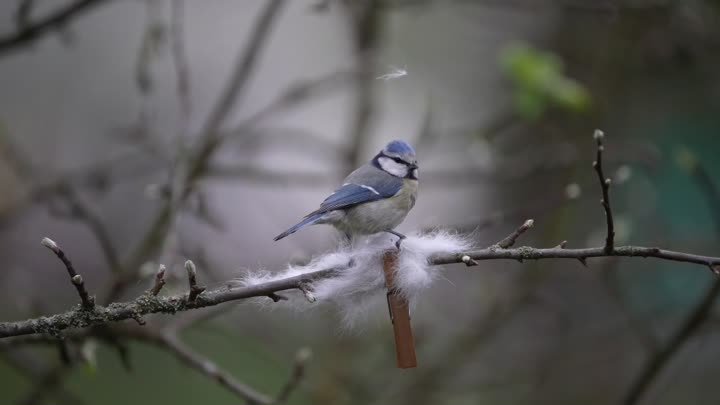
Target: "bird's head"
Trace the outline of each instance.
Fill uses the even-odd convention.
[[[418,166],[415,151],[407,142],[399,140],[394,140],[387,144],[375,157],[372,162],[378,168],[394,176],[402,178],[406,178],[418,180]]]

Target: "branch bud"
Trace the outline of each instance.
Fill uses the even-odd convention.
[[[196,267],[194,263],[190,260],[187,260],[184,265],[189,277],[196,277]]]
[[[601,143],[603,141],[604,137],[605,136],[603,131],[599,129],[597,129],[594,131],[593,138],[599,143]]]
[[[56,253],[59,252],[59,248],[57,244],[51,239],[47,237],[44,237],[41,241],[42,245]]]

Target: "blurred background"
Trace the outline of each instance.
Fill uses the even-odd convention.
[[[60,262],[38,243],[46,235],[62,245],[100,302],[131,299],[149,287],[158,262],[169,266],[165,295],[185,291],[184,259],[195,260],[202,283],[217,287],[248,269],[279,269],[332,248],[338,239],[330,227],[313,227],[274,244],[272,238],[315,207],[350,170],[369,159],[390,139],[405,139],[416,147],[421,168],[419,202],[398,231],[440,228],[472,232],[478,246],[493,244],[530,217],[536,226],[519,241],[530,246],[602,246],[606,230],[593,162],[595,127],[606,131],[606,173],[614,180],[611,192],[618,244],[657,246],[699,254],[719,255],[720,215],[720,2],[716,0],[285,0],[10,0],[0,3],[0,189],[0,313],[5,321],[64,311],[77,301]],[[275,396],[291,375],[297,350],[312,350],[301,385],[288,399],[292,404],[716,404],[720,398],[719,317],[713,306],[720,283],[703,267],[662,261],[619,258],[587,261],[483,262],[477,267],[450,265],[412,313],[420,367],[412,370],[396,370],[391,326],[384,306],[356,330],[342,331],[332,308],[304,311],[280,305],[260,307],[241,302],[174,316],[148,317],[148,328],[171,328],[190,349],[262,393]],[[59,357],[56,345],[0,345],[0,395],[6,404],[239,403],[233,393],[179,361],[170,351],[144,341],[109,337],[69,338]]]

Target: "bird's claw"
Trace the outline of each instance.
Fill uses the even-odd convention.
[[[402,241],[406,238],[406,236],[401,234],[398,234],[398,239],[395,244],[396,247],[399,252],[400,250]]]

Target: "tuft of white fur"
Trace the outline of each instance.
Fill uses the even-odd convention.
[[[384,294],[386,290],[383,268],[383,253],[394,248],[397,237],[385,234],[377,234],[355,242],[352,246],[342,245],[335,250],[316,257],[307,265],[297,266],[290,265],[281,272],[249,271],[239,279],[241,285],[250,286],[331,268],[340,268],[339,275],[315,281],[310,287],[312,294],[318,302],[330,303],[337,307],[344,326],[349,328],[363,320],[378,303],[385,305]],[[395,288],[413,304],[424,290],[428,288],[438,278],[440,268],[429,263],[429,259],[432,255],[467,251],[473,247],[469,237],[440,230],[424,234],[412,234],[402,241],[395,276]],[[294,308],[310,308],[317,305],[307,302],[303,296],[298,294],[290,300]],[[297,302],[298,299],[304,301],[304,305]]]

